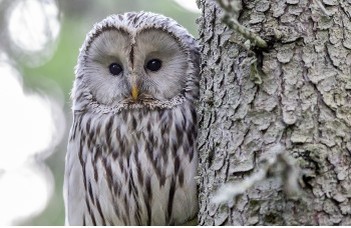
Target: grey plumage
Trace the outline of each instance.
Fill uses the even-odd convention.
[[[66,160],[64,191],[66,214],[66,223],[72,225],[160,225],[183,224],[197,215],[197,197],[195,180],[197,161],[196,138],[196,113],[194,105],[198,95],[198,77],[199,57],[198,48],[193,37],[172,19],[152,13],[141,12],[110,16],[96,25],[88,35],[80,51],[72,94],[73,105],[72,110],[74,116],[69,138]],[[160,60],[163,66],[157,71],[146,69],[148,63],[154,59]],[[123,69],[118,75],[111,75],[110,63],[115,63]]]

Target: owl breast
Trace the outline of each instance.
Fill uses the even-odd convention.
[[[196,116],[193,104],[186,102],[171,109],[162,109],[152,110],[145,108],[126,110],[114,114],[92,113],[74,113],[74,122],[71,129],[66,162],[66,186],[78,186],[74,189],[69,188],[65,194],[67,205],[66,218],[69,225],[163,225],[182,224],[197,215],[197,199],[195,178],[197,162],[197,154],[195,142],[196,136]]]

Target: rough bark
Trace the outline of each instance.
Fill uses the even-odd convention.
[[[250,77],[250,66],[244,62],[249,52],[241,45],[246,41],[243,37],[226,27],[221,20],[223,12],[214,0],[203,0],[198,3],[202,8],[202,16],[199,20],[200,41],[202,46],[201,100],[199,109],[200,117],[199,149],[200,153],[200,202],[199,225],[351,225],[351,107],[351,0],[323,0],[320,5],[316,0],[242,0],[243,7],[238,18],[239,22],[259,35],[271,45],[265,50],[255,49],[255,54],[258,59],[258,66],[262,71],[262,84],[256,84]],[[212,199],[217,189],[225,183],[242,180],[260,169],[259,165],[262,160],[271,157],[271,147],[281,143],[285,152],[292,156],[301,170],[301,194],[297,200],[290,199],[283,190],[284,181],[279,176],[272,176],[257,184],[231,202],[220,205],[212,203]]]

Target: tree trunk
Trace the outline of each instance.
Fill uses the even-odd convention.
[[[200,0],[199,4],[202,8],[202,17],[198,22],[200,30],[200,41],[202,45],[201,98],[199,106],[200,117],[199,122],[200,184],[199,193],[200,208],[199,217],[200,225],[351,225],[351,80],[351,0],[243,0],[238,22],[253,31],[270,45],[265,49],[254,47],[249,52],[244,46],[245,38],[225,25],[222,20],[224,13],[214,0]],[[271,174],[231,201],[223,204],[214,203],[212,199],[220,187],[226,183],[239,182],[259,171],[262,160],[272,157],[272,148],[280,144],[285,152],[292,157],[301,172],[300,184],[301,192],[297,199],[290,199],[284,190],[284,178]],[[257,59],[257,67],[260,72],[262,83],[256,82],[249,76],[252,72],[250,65],[245,63],[252,52]]]

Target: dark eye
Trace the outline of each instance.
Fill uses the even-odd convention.
[[[121,65],[116,63],[113,63],[109,66],[109,70],[112,75],[119,75],[123,70],[123,69]]]
[[[161,68],[162,64],[161,60],[157,59],[153,59],[149,61],[148,62],[146,66],[147,69],[151,71],[157,71]]]

